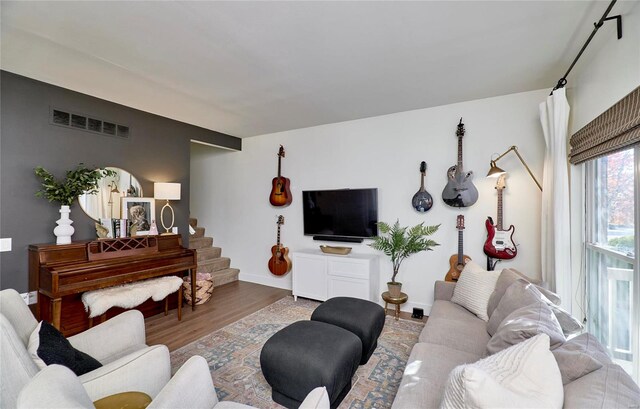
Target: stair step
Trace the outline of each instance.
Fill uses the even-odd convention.
[[[195,227],[195,233],[189,236],[192,238],[199,238],[204,237],[205,232],[205,228],[203,227]]]
[[[215,258],[204,261],[198,262],[197,273],[213,273],[216,271],[227,269],[230,267],[230,259],[225,257],[218,257],[220,258]]]
[[[205,248],[212,247],[213,243],[213,238],[211,237],[201,237],[199,238],[190,238],[189,241],[189,248],[192,249],[201,249]]]
[[[240,270],[235,268],[229,268],[227,269],[219,270],[212,273],[214,285],[214,288],[218,286],[232,282],[238,280],[238,275]]]
[[[198,249],[197,252],[197,260],[199,264],[206,261],[207,260],[213,259],[221,257],[222,249],[219,247],[209,247],[207,248]]]
[[[189,223],[191,226],[195,228],[197,225],[197,218],[189,218]]]

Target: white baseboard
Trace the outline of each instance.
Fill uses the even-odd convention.
[[[269,277],[262,275],[253,274],[247,273],[243,273],[242,270],[239,274],[239,280],[244,281],[260,284],[272,287],[286,289],[290,291],[292,287],[291,283],[291,279],[286,276],[280,277]]]

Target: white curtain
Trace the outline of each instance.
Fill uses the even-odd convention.
[[[544,164],[541,222],[541,253],[542,279],[548,283],[550,289],[558,294],[561,298],[563,307],[571,312],[571,259],[570,236],[570,204],[567,150],[568,139],[567,134],[570,108],[566,98],[565,88],[555,90],[546,100],[539,105],[540,117],[546,145]]]

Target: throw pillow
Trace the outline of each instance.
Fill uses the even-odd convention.
[[[560,298],[554,293],[535,283],[536,280],[531,279],[522,273],[514,269],[509,269],[505,268],[501,273],[496,283],[495,289],[490,298],[487,308],[487,312],[488,316],[491,316],[508,288],[515,282],[521,279],[533,284],[533,286],[537,289],[554,304],[560,305]]]
[[[566,339],[555,316],[548,305],[543,300],[539,302],[517,309],[505,318],[487,344],[487,351],[489,355],[494,354],[516,344],[542,333],[549,336],[552,349],[564,343]]]
[[[552,354],[549,350],[549,337],[545,334],[541,334],[491,356],[473,363],[456,367],[450,374],[445,387],[440,409],[477,408],[563,408],[564,394],[560,371]]]
[[[310,392],[305,398],[299,407],[299,409],[321,409],[330,407],[330,403],[326,387],[317,387]]]
[[[507,288],[498,305],[490,316],[487,327],[487,331],[490,335],[494,335],[498,327],[505,317],[515,310],[522,307],[539,301],[543,301],[550,307],[557,319],[564,335],[566,336],[582,332],[584,327],[581,323],[570,314],[547,298],[544,294],[540,292],[539,287],[534,285],[523,279],[518,279]],[[502,281],[499,277],[498,282]]]
[[[593,335],[586,333],[578,336],[566,342],[551,352],[555,357],[559,367],[562,377],[563,384],[565,385],[589,373],[594,371],[611,362],[606,351]]]
[[[500,271],[487,271],[477,264],[472,261],[468,261],[463,270],[456,284],[451,301],[465,308],[483,320],[488,322],[487,307],[489,298],[494,290],[497,280],[500,274]]]
[[[42,369],[48,365],[59,364],[68,367],[78,376],[94,370],[101,367],[101,363],[89,355],[74,348],[66,338],[54,327],[46,321],[41,321],[29,337],[28,350],[37,366]]]
[[[504,319],[515,310],[541,301],[542,295],[533,286],[533,285],[522,279],[518,279],[507,288],[498,305],[491,315],[487,324],[487,331],[489,335],[493,336]]]

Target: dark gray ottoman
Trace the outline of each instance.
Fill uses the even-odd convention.
[[[358,367],[362,352],[360,339],[352,333],[344,329],[326,323],[311,321],[298,321],[284,328],[272,336],[263,346],[260,357],[260,363],[264,377],[272,388],[272,397],[274,401],[290,409],[297,409],[310,391],[319,386],[326,386],[332,409],[337,407],[351,388],[351,380]]]
[[[348,297],[335,297],[326,301],[316,308],[311,317],[312,321],[324,322],[330,324],[346,329],[359,337],[362,344],[362,355],[360,363],[362,365],[366,364],[376,348],[378,338],[382,331],[385,321],[385,313],[384,308],[377,304],[367,300]]]

